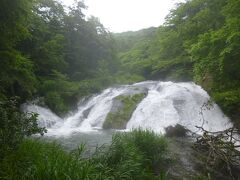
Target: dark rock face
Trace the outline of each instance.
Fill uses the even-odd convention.
[[[189,131],[190,130],[188,130],[184,127],[178,124],[175,126],[170,126],[166,128],[165,127],[166,132],[166,136],[169,137],[185,137]]]

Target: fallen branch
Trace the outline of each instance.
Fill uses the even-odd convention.
[[[233,177],[233,173],[232,173],[234,168],[240,168],[240,155],[239,146],[240,148],[239,131],[235,128],[230,128],[223,131],[213,132],[208,131],[206,130],[202,127],[196,127],[199,129],[203,132],[203,135],[197,138],[197,140],[194,144],[194,148],[198,151],[206,155],[206,166],[212,168],[217,168],[220,166],[226,169],[229,174]]]

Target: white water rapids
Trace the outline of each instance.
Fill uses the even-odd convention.
[[[109,88],[105,90],[101,93],[79,103],[77,111],[71,113],[63,119],[59,117],[46,108],[31,104],[25,104],[23,107],[24,111],[29,112],[35,112],[39,114],[39,125],[47,127],[48,131],[47,136],[60,136],[69,135],[76,132],[81,132],[98,131],[102,129],[102,126],[107,115],[110,111],[113,105],[114,98],[120,95],[129,94],[133,91],[147,92],[147,96],[139,103],[127,125],[126,130],[130,130],[135,128],[150,129],[158,133],[165,133],[165,128],[169,126],[173,126],[179,124],[196,133],[198,129],[194,126],[203,126],[204,129],[211,131],[217,131],[226,129],[232,126],[229,120],[221,111],[219,107],[215,104],[209,109],[207,108],[203,108],[203,104],[208,102],[210,98],[206,91],[205,91],[199,86],[193,83],[179,83],[169,82],[147,81],[145,82],[137,83],[132,85],[128,85]]]

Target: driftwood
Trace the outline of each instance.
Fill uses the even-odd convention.
[[[214,132],[210,132],[206,130],[201,127],[196,127],[203,132],[203,135],[198,137],[195,143],[194,144],[194,148],[202,154],[206,155],[206,167],[209,168],[217,168],[221,167],[227,170],[227,171],[232,178],[233,176],[233,169],[237,169],[240,168],[240,147],[239,132],[240,131],[235,128],[230,128],[223,131]]]

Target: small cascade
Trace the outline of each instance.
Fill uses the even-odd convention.
[[[113,98],[123,93],[125,89],[125,88],[116,89],[114,88],[109,88],[104,91],[100,94],[92,97],[86,102],[80,103],[77,111],[68,117],[64,118],[64,120],[60,128],[58,127],[53,126],[53,127],[49,129],[49,134],[53,135],[57,135],[59,134],[63,135],[67,135],[73,132],[79,132],[77,131],[84,132],[95,131],[102,128],[102,125],[107,115],[111,108]]]
[[[114,98],[120,95],[129,95],[134,91],[147,92],[147,96],[139,103],[132,116],[127,124],[127,131],[136,128],[150,129],[158,133],[165,133],[165,128],[169,126],[174,126],[178,123],[193,132],[200,133],[195,126],[201,126],[210,131],[217,131],[226,129],[232,126],[228,118],[223,114],[218,106],[214,102],[210,108],[204,106],[210,99],[209,95],[199,86],[191,82],[182,83],[151,81],[146,81],[144,82],[138,83],[131,85],[125,85],[106,89],[101,93],[79,103],[78,109],[63,119],[57,116],[48,109],[34,105],[25,104],[23,109],[27,112],[35,112],[39,114],[39,120],[40,126],[47,126],[48,132],[46,135],[52,136],[69,135],[75,132],[88,132],[101,130],[105,119],[112,108]]]
[[[42,107],[39,106],[34,104],[29,104],[27,103],[22,105],[22,108],[24,112],[35,113],[39,114],[38,115],[38,124],[41,128],[42,127],[50,128],[54,126],[56,127],[60,125],[60,124],[64,121],[49,109]]]

